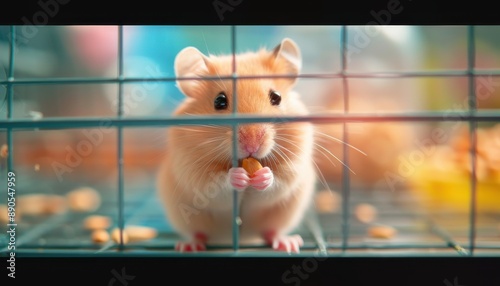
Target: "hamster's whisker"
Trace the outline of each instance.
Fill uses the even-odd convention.
[[[216,133],[216,131],[212,130],[206,130],[199,128],[201,129],[191,128],[177,128],[177,129],[189,131],[193,132],[202,133]],[[206,128],[205,126],[204,128]]]
[[[193,164],[195,164],[196,165],[199,161],[204,159],[207,157],[211,156],[211,160],[202,165],[202,168],[197,168],[194,174],[192,173],[187,172],[187,171],[183,173],[179,179],[179,181],[176,186],[176,190],[180,182],[184,180],[191,180],[192,177],[198,178],[196,182],[193,186],[198,186],[199,184],[206,172],[206,168],[208,168],[213,162],[217,156],[212,156],[213,154],[222,154],[218,151],[221,151],[223,149],[221,145],[214,149],[213,149],[209,152],[208,152],[196,160]],[[187,177],[189,174],[189,178]]]
[[[314,143],[315,145],[319,147],[332,156],[343,165],[349,169],[353,174],[357,174],[336,156],[330,151],[328,149],[321,145],[316,143]],[[318,150],[317,148],[316,150]]]
[[[223,152],[224,146],[222,144],[213,149],[209,152],[205,153],[204,155],[199,157],[194,163],[193,161],[193,165],[195,165],[201,160],[205,159],[207,157],[212,155],[213,154],[218,154],[216,153],[222,150]]]
[[[195,133],[187,133],[189,134],[184,134],[180,136],[175,136],[175,138],[168,138],[167,136],[167,142],[171,142],[172,141],[177,140],[177,143],[178,142],[186,138],[196,137],[197,139],[199,136],[199,135]],[[209,137],[207,136],[213,137],[213,135],[218,135],[217,137],[224,135],[219,132],[211,132],[213,133],[205,134],[203,135]]]
[[[210,144],[215,142],[219,142],[224,141],[225,137],[223,136],[217,136],[219,137],[215,137],[208,140],[206,140],[196,146],[197,149],[202,147],[203,145]]]
[[[325,156],[326,159],[327,157],[327,159],[333,166],[337,166],[329,157],[325,152],[320,149],[316,147],[314,149],[321,153],[321,154]],[[325,149],[324,147],[316,143],[314,143],[315,145],[320,147],[324,149]],[[332,156],[334,155],[330,152],[327,153],[331,154]]]
[[[276,142],[277,147],[276,150],[276,154],[280,156],[284,160],[288,167],[291,171],[295,169],[289,164],[292,163],[291,159],[285,154],[281,148],[286,149],[286,148],[277,143]]]
[[[322,173],[321,170],[315,161],[315,160],[312,159],[312,163],[314,164],[317,171],[318,171],[318,175],[320,178],[321,183],[323,184],[325,188],[329,189],[327,182]],[[295,146],[300,150],[302,151],[302,148],[293,142],[293,141],[283,138],[280,139],[290,144]]]
[[[274,167],[275,166],[279,166],[276,155],[274,152],[271,152],[269,155],[269,164]]]
[[[210,167],[215,161],[218,157],[217,156],[213,156],[210,160],[206,161],[203,165],[199,166],[193,175],[194,178],[198,178],[196,180],[195,186],[199,185],[200,183],[200,182],[206,173],[210,172]]]
[[[350,144],[343,141],[335,137],[319,131],[317,130],[315,130],[315,134],[321,135],[325,137],[333,140],[346,145],[357,151],[362,154],[366,156],[367,156],[367,154],[359,149]]]

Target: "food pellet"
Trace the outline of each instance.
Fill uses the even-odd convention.
[[[114,228],[111,234],[111,237],[115,243],[120,243],[120,230],[119,228]],[[129,238],[127,232],[125,231],[124,230],[122,236],[123,240],[123,244],[125,244],[129,242]]]
[[[83,223],[84,228],[90,230],[103,230],[109,228],[111,224],[111,220],[110,218],[106,216],[96,215],[91,215],[86,218]]]
[[[375,220],[377,215],[377,209],[373,206],[369,204],[358,204],[355,209],[355,215],[358,220],[363,223],[369,223]]]
[[[0,149],[0,157],[5,158],[8,156],[8,146],[5,144],[3,144]]]
[[[92,241],[96,243],[102,243],[107,242],[110,240],[110,236],[107,231],[100,229],[92,232],[91,237]],[[119,241],[119,236],[118,239]]]
[[[22,195],[17,198],[17,207],[16,212],[19,211],[23,213],[23,215],[37,215],[46,214],[47,210],[47,195],[41,194],[29,194],[27,195]]]
[[[40,169],[40,165],[39,164],[35,164],[34,166],[34,170],[38,172]]]
[[[69,206],[73,211],[80,212],[90,212],[94,211],[98,209],[101,203],[101,198],[99,193],[95,189],[88,187],[82,187],[71,191],[66,195],[68,200]]]
[[[9,222],[8,209],[6,205],[0,205],[0,222],[5,223]]]
[[[335,212],[339,209],[341,201],[341,197],[337,193],[330,190],[323,190],[316,193],[315,198],[315,203],[317,211],[321,213],[331,213]]]
[[[46,195],[45,202],[45,213],[50,214],[58,214],[63,212],[67,209],[67,205],[66,198],[62,196],[58,195]]]
[[[242,160],[242,168],[244,168],[249,174],[251,177],[257,171],[263,168],[259,161],[254,158],[250,157]]]
[[[370,237],[376,238],[389,239],[395,236],[397,232],[398,231],[394,228],[389,226],[373,226],[368,229],[368,233]]]
[[[139,241],[152,239],[156,237],[157,233],[156,229],[150,227],[142,226],[130,225],[125,227],[125,231],[130,241]]]

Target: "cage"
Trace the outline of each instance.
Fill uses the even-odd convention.
[[[156,192],[156,171],[164,154],[167,128],[171,126],[206,124],[235,126],[239,124],[277,120],[269,117],[241,116],[235,111],[226,117],[176,118],[170,115],[185,97],[175,85],[177,79],[173,69],[175,55],[184,47],[193,46],[207,54],[236,54],[265,47],[272,48],[285,37],[293,38],[301,49],[303,64],[295,87],[310,110],[308,116],[281,116],[279,122],[311,122],[318,132],[318,179],[311,205],[295,232],[303,237],[304,245],[297,256],[323,255],[344,257],[425,255],[460,256],[500,256],[500,44],[497,26],[366,26],[6,26],[0,27],[0,57],[3,67],[0,80],[2,104],[0,126],[2,189],[7,190],[0,198],[3,209],[0,242],[3,257],[8,257],[13,241],[17,257],[127,255],[156,256],[290,256],[262,243],[239,245],[238,204],[233,204],[231,244],[214,246],[208,245],[206,251],[190,254],[175,252],[175,244],[180,238],[166,217]],[[117,239],[94,242],[84,222],[91,215],[106,216],[109,220],[103,228],[109,233],[117,227],[120,231]],[[132,224],[155,229],[155,236],[145,240],[125,242],[123,230]],[[85,198],[71,203],[69,192],[82,188],[95,191],[93,205],[85,205]],[[236,73],[221,76],[235,82],[241,79]],[[15,225],[15,240],[6,232]],[[373,233],[376,226],[383,227],[382,234]]]

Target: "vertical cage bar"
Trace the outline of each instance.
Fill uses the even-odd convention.
[[[117,132],[117,141],[118,179],[118,226],[120,230],[120,240],[119,249],[123,250],[124,246],[123,241],[124,215],[124,206],[123,171],[123,129],[119,125]],[[119,78],[118,87],[118,118],[122,118],[123,114],[123,26],[119,24],[118,29],[118,80]]]
[[[10,41],[9,62],[8,80],[7,87],[7,118],[8,120],[12,119],[13,115],[13,85],[12,83],[14,79],[15,50],[16,34],[16,30],[14,24],[10,28],[11,37]],[[8,148],[7,163],[7,173],[13,171],[13,138],[12,129],[9,123],[7,130],[7,144]]]
[[[474,120],[469,121],[470,137],[471,142],[470,147],[471,164],[472,169],[471,176],[471,183],[470,187],[471,191],[470,202],[470,220],[469,243],[469,252],[472,257],[475,245],[476,225],[476,198],[477,194],[476,189],[477,189],[476,168],[477,155],[476,151],[477,141],[477,135],[476,131],[477,127],[477,122]],[[468,46],[467,52],[468,60],[468,82],[469,90],[468,94],[469,108],[470,115],[472,116],[476,115],[477,105],[475,87],[475,78],[474,74],[475,62],[475,41],[474,26],[468,26],[467,40]]]
[[[232,71],[233,93],[233,108],[232,112],[233,116],[237,116],[237,92],[236,57],[236,28],[233,24],[231,27],[231,41],[232,63]],[[238,198],[239,194],[237,190],[233,190],[233,204],[232,225],[233,233],[232,231],[233,241],[233,249],[235,252],[239,250],[239,207]],[[233,167],[238,167],[238,156],[237,152],[238,148],[237,141],[238,143],[238,133],[237,135],[238,128],[238,124],[233,124],[233,139],[232,154],[233,158],[232,163]]]
[[[343,141],[345,142],[343,145],[343,159],[344,161],[342,173],[342,247],[342,251],[344,252],[348,249],[349,227],[349,195],[350,197],[349,191],[350,187],[349,180],[350,179],[349,172],[348,144],[348,128],[347,123],[343,122]],[[342,56],[341,67],[343,90],[344,114],[348,113],[349,107],[349,102],[348,83],[346,75],[347,63],[347,39],[348,33],[347,28],[344,24],[341,29],[341,52]]]

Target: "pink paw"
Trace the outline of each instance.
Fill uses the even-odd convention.
[[[195,252],[202,251],[206,250],[206,247],[204,243],[200,242],[187,242],[181,241],[177,243],[175,247],[175,250],[181,252]]]
[[[240,167],[236,167],[235,169],[234,167],[229,170],[229,180],[232,187],[239,191],[243,191],[249,184],[250,179],[246,170]]]
[[[269,167],[265,167],[255,172],[253,176],[250,180],[250,185],[256,189],[260,191],[262,191],[266,189],[272,185],[274,180],[274,176],[270,168]]]
[[[272,243],[272,247],[274,250],[281,251],[285,251],[289,253],[293,252],[298,253],[300,252],[300,247],[302,247],[304,243],[304,242],[300,235],[292,235],[290,236],[281,236],[273,239]]]

